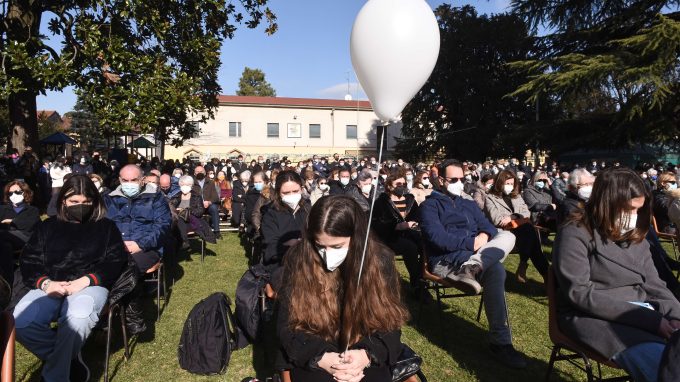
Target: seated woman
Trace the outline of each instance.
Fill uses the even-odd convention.
[[[225,213],[224,217],[225,221],[227,217],[232,208],[232,189],[231,182],[228,180],[224,171],[219,171],[217,174],[216,186],[218,189],[222,208],[224,213]]]
[[[245,200],[244,211],[244,217],[246,224],[246,232],[252,235],[259,231],[259,223],[256,228],[253,223],[253,215],[256,206],[261,197],[261,194],[265,187],[267,180],[264,171],[259,171],[252,174],[250,181],[251,187],[246,193],[244,200]]]
[[[481,176],[481,177],[477,182],[477,187],[473,190],[472,197],[481,210],[484,210],[488,193],[494,184],[494,175],[489,172]]]
[[[284,256],[289,248],[297,244],[302,239],[302,231],[311,205],[309,201],[302,198],[302,179],[294,170],[285,170],[278,174],[275,181],[274,197],[272,203],[268,205],[263,213],[261,231],[263,239],[263,263],[272,275],[272,286],[276,291],[280,285],[280,273],[275,273],[280,267]]]
[[[392,251],[377,240],[369,240],[361,280],[357,285],[367,226],[367,218],[357,202],[346,196],[330,196],[321,199],[311,208],[302,241],[293,248],[284,260],[286,276],[280,298],[277,330],[282,347],[284,360],[278,364],[290,368],[291,380],[298,382],[321,382],[342,381],[391,382],[390,362],[397,359],[401,348],[400,329],[407,319],[407,311],[401,301],[399,279]]]
[[[547,274],[548,264],[543,254],[540,241],[530,220],[530,212],[520,193],[519,181],[511,170],[502,170],[498,174],[493,187],[489,191],[485,205],[485,212],[490,220],[495,226],[512,232],[516,237],[516,246],[520,255],[520,262],[515,275],[519,283],[526,283],[526,272],[529,258],[544,279]]]
[[[36,225],[40,222],[40,218],[38,209],[31,205],[33,198],[33,192],[27,184],[21,181],[12,181],[7,184],[4,189],[4,204],[0,205],[0,274],[10,286],[13,284],[14,272],[15,251],[22,249],[31,236]]]
[[[554,232],[556,229],[556,212],[557,206],[553,202],[553,195],[551,191],[551,182],[546,171],[537,171],[529,182],[528,187],[523,190],[522,196],[531,214],[531,220],[534,224],[549,228]]]
[[[415,197],[415,201],[420,205],[433,191],[432,183],[430,181],[430,175],[428,171],[422,170],[417,173],[414,180],[413,186],[414,187],[410,189],[410,193]]]
[[[418,206],[413,195],[407,192],[407,184],[403,169],[393,172],[385,181],[386,191],[377,198],[374,207],[372,227],[379,238],[391,249],[397,254],[402,255],[409,274],[410,284],[415,293],[421,275],[420,258],[422,245],[420,235],[416,230],[418,217]]]
[[[176,212],[177,217],[176,221],[178,230],[182,241],[182,249],[190,249],[188,234],[190,232],[194,232],[205,240],[212,243],[216,243],[216,238],[209,224],[202,218],[204,210],[200,187],[194,187],[194,179],[188,175],[182,175],[179,180],[180,192],[169,200],[170,208]]]
[[[354,199],[360,205],[364,212],[368,212],[372,203],[373,197],[373,192],[375,192],[375,188],[373,185],[373,175],[370,170],[364,169],[359,174],[354,184],[350,184],[348,191],[346,194]]]
[[[680,329],[680,304],[659,278],[650,254],[649,244],[645,239],[650,223],[652,201],[642,179],[632,170],[623,168],[611,168],[599,172],[584,211],[575,214],[559,231],[556,239],[554,256],[555,272],[559,286],[558,299],[558,318],[560,328],[572,338],[590,347],[625,370],[636,381],[657,381],[657,372],[666,341],[674,331]]]
[[[89,177],[93,182],[95,186],[100,193],[101,195],[105,195],[109,193],[110,193],[110,189],[107,188],[104,184],[102,177],[97,174],[93,173],[88,175]]]
[[[678,189],[677,182],[675,174],[669,172],[665,172],[658,176],[657,181],[657,188],[653,192],[653,215],[656,221],[658,231],[662,233],[675,234],[676,232],[676,227],[673,221],[669,218],[668,211],[670,205],[674,199],[672,195],[673,191]]]
[[[105,207],[99,193],[88,176],[74,175],[65,181],[56,199],[57,216],[38,224],[21,257],[20,267],[24,283],[31,289],[18,303],[13,313],[16,321],[16,335],[19,342],[43,361],[42,375],[43,381],[86,381],[89,377],[89,370],[82,360],[80,349],[99,320],[99,315],[107,300],[108,290],[121,274],[128,259],[120,232],[114,222],[106,218]],[[58,323],[56,330],[50,325],[54,320]]]

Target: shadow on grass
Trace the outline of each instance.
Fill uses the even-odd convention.
[[[547,360],[539,359],[526,356],[528,367],[520,370],[507,368],[493,358],[488,347],[488,331],[482,327],[486,321],[486,316],[483,311],[479,324],[475,321],[475,317],[468,318],[460,316],[469,314],[450,304],[452,299],[442,301],[444,310],[439,321],[439,314],[436,300],[422,306],[422,311],[419,312],[420,303],[412,297],[407,297],[406,302],[413,318],[409,324],[433,344],[446,351],[459,364],[459,368],[470,371],[481,382],[536,380],[542,379],[547,370]],[[462,297],[453,300],[474,304],[474,316],[479,302],[479,297]],[[551,381],[572,381],[572,377],[563,375],[560,371],[554,370]],[[424,363],[436,364],[436,360],[424,359]],[[402,280],[402,289],[406,291],[407,283]]]

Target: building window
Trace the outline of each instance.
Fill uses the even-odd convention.
[[[241,137],[241,122],[229,122],[229,137]]]
[[[357,139],[357,125],[346,125],[346,138],[349,139]]]
[[[199,138],[200,134],[200,123],[197,121],[188,121],[187,124],[192,130],[191,133],[190,138]]]
[[[267,137],[270,138],[278,138],[279,136],[279,124],[277,123],[267,123]]]
[[[319,124],[310,124],[309,127],[309,138],[321,138],[321,125]]]

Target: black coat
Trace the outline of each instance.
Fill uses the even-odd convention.
[[[387,193],[382,193],[376,200],[373,213],[372,227],[377,235],[386,243],[392,243],[398,236],[410,231],[408,230],[399,231],[395,229],[396,225],[402,222],[409,221],[419,221],[419,217],[418,206],[413,195],[407,193],[405,197],[407,208],[405,218],[403,218]]]
[[[341,182],[339,181],[333,180],[329,180],[328,184],[329,184],[330,189],[329,194],[332,195],[344,195],[348,193],[352,188],[352,187],[356,187],[351,180],[346,186],[343,186]]]
[[[244,186],[240,180],[233,182],[232,197],[232,223],[236,225],[241,224],[245,224],[245,221],[241,221],[242,214],[245,212],[245,198],[247,191],[246,187],[250,188],[253,185]]]
[[[4,224],[0,224],[0,229],[7,229],[20,232],[23,237],[27,239],[30,238],[36,225],[40,222],[39,210],[35,207],[30,205],[25,205],[24,209],[17,214],[11,205],[0,205],[0,221],[7,219],[11,219],[13,222],[8,225]]]
[[[192,215],[198,218],[202,218],[204,210],[202,199],[200,193],[200,188],[194,187],[191,192],[190,203],[189,207],[191,215]],[[181,201],[182,192],[178,193],[169,200],[170,206],[173,210],[173,211],[177,209]]]
[[[255,210],[257,203],[261,196],[261,192],[256,190],[253,186],[247,192],[245,196],[245,220],[249,225],[253,225],[253,214]]]
[[[672,227],[670,227],[672,223],[668,215],[668,210],[669,206],[673,199],[663,191],[655,190],[653,193],[653,214],[657,224],[658,230],[661,232],[672,233]]]
[[[584,208],[584,202],[580,200],[578,196],[574,193],[572,191],[568,190],[565,195],[565,197],[562,202],[558,207],[556,217],[556,222],[558,227],[565,223],[571,214],[579,210]]]
[[[118,278],[127,263],[127,259],[121,234],[113,221],[105,218],[95,222],[79,223],[71,223],[52,218],[38,224],[32,236],[24,249],[20,263],[20,267],[24,283],[31,288],[38,288],[38,282],[42,282],[45,277],[57,281],[72,281],[87,275],[94,284],[109,288]]]
[[[286,205],[279,206],[276,201],[263,207],[263,213],[261,229],[263,240],[263,265],[280,265],[284,255],[289,248],[283,244],[291,239],[298,239],[302,238],[302,232],[308,213],[311,208],[310,200],[302,199],[300,207],[295,212]]]
[[[286,296],[287,287],[283,288],[280,300],[277,325],[277,331],[286,365],[281,365],[291,369],[292,374],[299,372],[308,376],[304,380],[323,381],[332,381],[332,377],[324,371],[317,368],[318,361],[325,352],[341,352],[345,351],[337,341],[329,341],[310,333],[291,329],[288,322],[289,312],[288,305],[290,300]],[[363,349],[367,351],[371,361],[371,367],[366,370],[365,381],[384,380],[375,378],[376,375],[383,375],[397,360],[401,349],[400,330],[376,332],[362,338],[348,349]],[[394,254],[385,247],[381,245],[383,252],[378,254],[381,260],[382,276],[388,279],[390,283],[398,285],[398,278],[393,258]]]

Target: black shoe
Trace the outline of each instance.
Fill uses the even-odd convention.
[[[481,292],[482,288],[478,281],[476,279],[477,275],[481,273],[482,270],[480,266],[476,264],[464,264],[456,271],[446,276],[446,279],[454,283],[454,287],[469,295],[476,295]]]
[[[82,358],[82,354],[78,353],[77,357],[71,361],[70,372],[70,382],[85,382],[89,381],[90,377],[90,371],[85,363]]]
[[[519,352],[514,348],[512,344],[502,345],[498,345],[490,344],[490,350],[493,356],[499,361],[506,366],[511,368],[518,369],[522,369],[527,367],[527,363],[525,358],[523,354]]]
[[[184,250],[189,250],[191,248],[189,243],[187,242],[183,242],[181,246],[181,249]]]
[[[215,239],[218,240],[222,238],[221,232],[218,231],[214,233]]]

